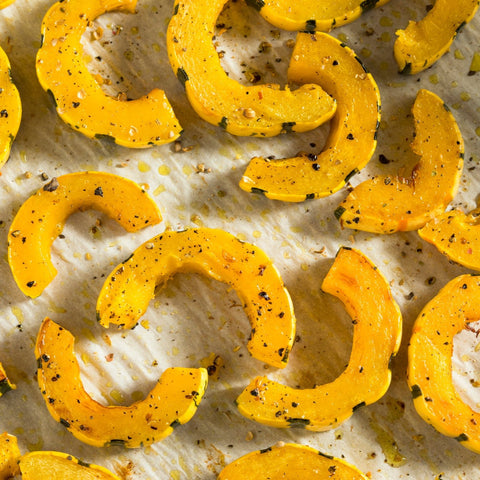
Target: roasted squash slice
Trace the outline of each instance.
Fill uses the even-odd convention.
[[[176,426],[186,423],[192,418],[205,391],[208,377],[207,370],[203,368],[170,368],[164,371],[157,383],[144,400],[136,402],[129,406],[104,406],[92,399],[83,386],[80,376],[80,369],[74,351],[74,337],[70,332],[48,318],[43,321],[37,337],[35,351],[38,367],[37,373],[39,386],[49,411],[54,419],[62,424],[78,439],[93,446],[105,446],[120,445],[130,448],[134,448],[152,444],[170,435]]]
[[[10,227],[8,239],[8,259],[15,281],[24,294],[33,298],[38,297],[56,275],[56,270],[51,260],[50,249],[53,242],[61,232],[68,217],[76,211],[92,208],[100,210],[114,219],[129,232],[137,231],[147,226],[157,224],[162,220],[157,204],[134,182],[119,176],[103,172],[79,172],[55,178],[34,194],[21,206]]]
[[[389,386],[391,378],[390,363],[398,350],[401,338],[402,320],[400,310],[392,297],[388,283],[375,266],[359,251],[344,247],[340,249],[334,263],[323,282],[322,288],[325,292],[336,296],[343,302],[354,324],[353,345],[348,365],[343,373],[332,382],[309,389],[297,389],[286,386],[262,376],[254,379],[244,390],[237,399],[237,407],[244,416],[263,424],[276,427],[287,427],[298,426],[315,431],[323,431],[331,429],[348,419],[357,408],[373,403],[383,396]]]
[[[20,457],[21,456],[16,437],[5,432],[0,435],[0,480],[5,480],[10,479],[19,474],[18,462]]]
[[[475,275],[462,275],[449,282],[424,308],[416,320],[408,348],[408,381],[412,394],[415,407],[419,415],[441,433],[454,438],[464,446],[480,454],[480,413],[475,411],[460,398],[453,384],[452,371],[453,339],[455,335],[480,318],[480,277]]]
[[[422,239],[434,245],[441,253],[445,255],[451,260],[473,270],[480,271],[480,232],[479,217],[480,211],[476,209],[467,214],[459,210],[454,210],[446,212],[430,221],[422,228],[417,231]]]
[[[4,1],[0,1],[0,9],[6,8],[8,6],[13,3],[14,3],[15,0],[2,0]]]
[[[460,29],[474,17],[479,5],[479,0],[460,0],[452,2],[451,0],[436,0],[433,6],[422,20],[416,22],[410,21],[406,29],[396,31],[398,37],[394,45],[394,54],[401,73],[416,74],[428,68],[447,52]]]
[[[410,177],[394,176],[377,176],[358,185],[353,190],[334,212],[343,227],[384,234],[419,229],[430,220],[443,212],[456,193],[463,167],[464,149],[463,139],[453,116],[449,109],[439,97],[426,90],[419,90],[412,111],[415,123],[415,137],[411,148],[421,158],[414,168]]]
[[[116,267],[104,283],[97,302],[97,317],[100,323],[107,328],[111,323],[127,328],[132,328],[146,311],[150,301],[154,297],[156,285],[164,285],[168,279],[178,272],[190,272],[199,273],[228,284],[234,288],[244,304],[244,308],[252,327],[248,348],[253,357],[279,368],[285,368],[295,335],[295,320],[291,299],[277,270],[265,253],[253,245],[239,241],[236,237],[222,230],[203,228],[180,231],[169,231],[155,237],[143,244],[124,262]]]
[[[86,463],[68,454],[54,451],[34,451],[21,456],[19,465],[23,480],[105,480],[120,480],[120,478],[105,468],[97,465]]]
[[[16,389],[16,385],[15,385],[10,381],[2,364],[0,362],[0,396],[4,395],[6,393],[11,390]]]
[[[380,119],[380,94],[372,75],[368,73],[358,57],[351,49],[331,36],[323,33],[299,33],[289,68],[289,79],[298,83],[312,82],[320,84],[337,102],[337,109],[330,126],[330,133],[323,151],[317,155],[312,154],[281,160],[270,160],[259,157],[253,158],[241,180],[240,187],[244,190],[262,194],[273,199],[296,202],[330,195],[337,191],[369,161],[375,150],[377,141],[377,131]]]
[[[331,118],[335,111],[335,101],[317,85],[305,85],[293,92],[288,89],[280,90],[278,85],[269,84],[247,87],[230,78],[223,69],[212,40],[217,19],[228,0],[211,0],[207,6],[202,0],[176,0],[173,15],[170,21],[167,33],[167,47],[171,65],[178,78],[185,86],[187,96],[193,108],[201,118],[213,124],[218,125],[234,135],[272,136],[292,130],[300,132],[310,130]]]
[[[310,32],[321,31],[327,32],[334,28],[350,23],[357,19],[362,13],[379,6],[386,4],[389,0],[342,0],[338,1],[324,0],[298,0],[294,2],[287,0],[246,0],[247,3],[257,9],[264,18],[270,23],[281,29],[296,31],[308,31]]]
[[[247,454],[227,465],[220,473],[217,480],[267,480],[271,479],[296,480],[300,479],[307,480],[320,479],[357,480],[367,480],[367,476],[363,475],[357,468],[343,460],[321,452],[305,445],[293,444],[281,444]]]
[[[4,50],[0,48],[0,167],[7,161],[10,155],[11,147],[20,126],[22,113],[22,107],[19,93],[11,77],[11,69],[9,60]]]
[[[126,12],[134,13],[137,0],[60,0],[51,7],[43,19],[42,28],[42,45],[37,54],[36,65],[38,79],[43,88],[53,96],[57,112],[64,121],[76,130],[91,138],[108,138],[122,146],[139,148],[163,144],[175,140],[181,132],[181,128],[163,91],[156,88],[143,97],[130,101],[123,101],[105,94],[84,62],[81,38],[89,23],[104,13],[116,10]]]

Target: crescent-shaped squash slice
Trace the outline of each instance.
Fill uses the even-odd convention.
[[[53,242],[61,232],[68,217],[77,210],[98,209],[114,219],[129,232],[137,231],[147,226],[161,222],[161,215],[156,204],[139,185],[132,181],[116,175],[103,172],[79,172],[55,178],[29,198],[19,209],[10,227],[8,239],[8,259],[15,281],[24,294],[33,298],[39,296],[56,275],[56,270],[51,260],[50,248]]]
[[[181,128],[163,91],[156,88],[143,97],[130,101],[124,101],[106,95],[88,69],[83,59],[83,50],[81,38],[90,22],[104,13],[116,10],[126,12],[134,13],[137,0],[62,0],[54,3],[45,16],[42,25],[42,45],[37,54],[36,65],[38,79],[44,90],[51,92],[55,102],[57,112],[64,121],[76,130],[91,138],[109,138],[119,145],[138,148],[167,143],[178,138]]]
[[[389,0],[298,0],[294,2],[287,0],[246,0],[247,3],[257,9],[266,20],[273,25],[279,28],[292,31],[306,31],[310,32],[321,31],[327,32],[334,28],[350,23],[357,19],[362,13],[379,6],[386,4]]]
[[[2,364],[0,362],[0,396],[2,396],[6,393],[14,389],[16,389],[16,385],[15,385],[10,381]]]
[[[271,479],[294,480],[300,479],[305,480],[330,480],[367,480],[366,476],[361,473],[357,468],[343,460],[321,452],[305,445],[293,444],[283,444],[252,452],[241,457],[226,466],[220,473],[217,480],[267,480]]]
[[[343,373],[332,382],[309,389],[297,389],[286,386],[262,376],[254,379],[244,390],[237,399],[237,407],[244,416],[263,424],[276,427],[286,427],[299,426],[314,431],[323,431],[331,429],[348,419],[357,408],[373,403],[383,396],[389,386],[391,379],[390,362],[397,353],[401,339],[402,317],[398,306],[392,297],[388,283],[375,266],[359,251],[343,247],[339,251],[333,265],[321,285],[324,292],[332,294],[342,301],[354,324],[353,344],[349,362]]]
[[[131,329],[145,312],[151,299],[155,296],[155,285],[164,285],[168,279],[178,272],[190,272],[199,273],[225,283],[233,287],[244,304],[244,308],[252,327],[248,348],[253,357],[276,367],[282,368],[286,365],[295,335],[295,320],[291,299],[276,268],[264,252],[253,245],[239,241],[236,237],[222,230],[216,229],[201,228],[182,231],[169,231],[155,237],[143,244],[124,262],[115,268],[103,285],[97,303],[97,317],[100,323],[107,328],[110,323]]]
[[[34,451],[21,456],[19,465],[22,476],[22,480],[43,480],[47,479],[52,480],[122,480],[104,467],[87,463],[68,454],[54,451]]]
[[[7,161],[10,155],[11,147],[20,126],[22,113],[22,107],[19,93],[11,77],[11,68],[9,60],[4,50],[0,48],[0,167]]]
[[[372,75],[367,72],[360,60],[352,50],[332,36],[322,33],[299,33],[289,68],[289,79],[298,83],[312,82],[320,84],[337,102],[337,109],[330,126],[330,133],[323,151],[317,155],[311,154],[289,159],[273,160],[257,157],[252,159],[240,182],[240,187],[244,190],[263,194],[269,198],[286,201],[296,202],[330,195],[337,191],[370,160],[376,147],[377,131],[380,119],[380,94]]]
[[[410,177],[394,176],[378,176],[357,185],[335,211],[335,215],[343,227],[384,234],[419,229],[431,219],[443,212],[456,193],[463,167],[464,151],[463,139],[453,116],[449,109],[439,97],[426,90],[419,90],[412,111],[415,124],[415,136],[412,146],[414,153],[420,156],[420,160],[413,169]]]
[[[19,474],[18,462],[21,456],[16,437],[5,432],[0,435],[0,480],[5,480],[10,479]]]
[[[212,0],[206,5],[202,0],[176,0],[173,14],[167,30],[167,47],[171,65],[178,78],[185,86],[187,96],[193,108],[201,118],[215,125],[219,125],[234,135],[246,136],[250,135],[265,136],[272,136],[292,130],[300,132],[310,130],[331,118],[335,111],[335,101],[318,86],[313,84],[305,85],[294,91],[288,89],[280,90],[278,85],[268,84],[247,87],[230,78],[223,69],[212,40],[217,19],[228,0]]]
[[[428,68],[447,52],[460,29],[473,18],[480,4],[479,0],[436,0],[424,18],[418,22],[410,21],[406,29],[396,31],[398,37],[394,45],[394,55],[401,73],[415,74]]]
[[[39,386],[49,411],[53,418],[64,425],[76,438],[90,445],[100,446],[122,445],[129,448],[135,448],[152,444],[170,435],[176,426],[186,423],[192,418],[205,391],[208,377],[206,368],[170,368],[165,370],[156,384],[144,400],[138,401],[128,406],[105,406],[95,401],[85,390],[81,381],[79,365],[74,352],[74,337],[69,331],[47,318],[42,323],[37,338],[35,352],[38,366],[37,373]]]
[[[424,308],[415,322],[409,345],[407,378],[412,394],[415,408],[420,416],[444,435],[453,437],[466,447],[480,454],[480,413],[475,411],[460,398],[453,383],[452,374],[452,361],[454,336],[480,318],[480,277],[475,275],[462,275],[449,282]]]
[[[425,226],[418,230],[418,233],[422,239],[434,245],[437,249],[451,260],[473,270],[480,271],[480,235],[479,210],[476,209],[467,214],[459,210],[454,210],[446,212],[430,221]]]

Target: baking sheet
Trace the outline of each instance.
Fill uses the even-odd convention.
[[[137,151],[87,139],[62,123],[35,76],[35,54],[39,47],[41,19],[52,2],[41,0],[19,0],[0,12],[0,44],[8,54],[23,103],[23,120],[8,163],[2,168],[0,213],[1,291],[0,359],[18,388],[0,400],[0,428],[18,436],[22,452],[38,449],[63,451],[109,468],[125,479],[214,479],[224,465],[248,452],[282,441],[306,444],[345,459],[378,480],[411,478],[440,479],[480,478],[480,457],[435,431],[415,413],[405,378],[407,341],[416,315],[446,282],[467,270],[451,263],[414,232],[381,236],[341,229],[332,212],[346,194],[345,189],[328,198],[297,204],[281,203],[241,191],[237,185],[250,158],[256,155],[283,157],[301,151],[319,151],[328,133],[328,125],[306,134],[293,134],[269,139],[237,138],[199,119],[188,104],[182,88],[169,66],[165,48],[165,29],[173,7],[170,1],[139,0],[136,15],[113,13],[100,17],[83,38],[88,68],[111,82],[103,86],[108,94],[126,93],[134,99],[156,87],[164,88],[184,129],[179,153],[170,144]],[[144,241],[167,228],[178,229],[192,226],[220,227],[266,251],[278,268],[292,297],[297,317],[297,341],[286,369],[278,372],[250,357],[245,347],[249,326],[237,295],[223,285],[195,275],[177,275],[152,302],[139,327],[132,331],[105,330],[95,322],[95,303],[105,275]],[[391,388],[378,403],[359,410],[340,427],[325,433],[269,428],[247,420],[237,412],[233,400],[255,375],[266,374],[294,386],[307,387],[333,380],[346,366],[351,348],[352,326],[340,303],[319,289],[340,245],[357,247],[373,260],[387,278],[404,317],[404,335],[401,349],[394,364]],[[451,206],[473,209],[479,189],[480,135],[479,74],[468,75],[474,52],[480,53],[480,19],[478,15],[460,34],[448,54],[427,71],[411,77],[399,76],[392,52],[396,29],[425,14],[426,1],[393,1],[332,32],[356,51],[376,78],[382,97],[382,120],[377,151],[368,166],[352,180],[352,186],[371,175],[404,168],[407,173],[416,161],[409,149],[413,128],[409,112],[418,88],[432,89],[450,106],[460,126],[466,145],[465,166],[460,189]],[[81,443],[49,416],[36,382],[33,346],[40,323],[46,315],[75,333],[84,386],[94,398],[106,404],[128,404],[146,395],[167,366],[207,366],[218,355],[223,363],[192,420],[157,445],[135,450],[114,447],[99,449]],[[95,211],[74,214],[53,246],[52,255],[60,274],[38,300],[27,299],[16,287],[6,261],[7,229],[21,203],[45,183],[40,174],[54,176],[86,169],[108,171],[133,179],[145,186],[163,211],[164,222],[141,233],[127,234],[117,224]],[[222,63],[231,76],[246,84],[259,72],[262,82],[273,81],[284,85],[290,50],[285,41],[295,36],[268,25],[254,10],[237,1],[218,20],[228,28],[216,39],[224,53]],[[479,411],[477,338],[473,332],[463,332],[463,340],[456,343],[455,381],[465,399]],[[259,44],[267,40],[273,48],[259,54]],[[90,34],[100,26],[104,34],[97,40]],[[379,153],[391,160],[387,166],[379,162]]]

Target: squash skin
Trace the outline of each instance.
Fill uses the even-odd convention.
[[[305,85],[294,91],[288,89],[280,90],[278,85],[270,84],[247,87],[228,77],[222,66],[212,40],[217,19],[228,0],[211,0],[206,9],[203,1],[196,0],[176,0],[173,14],[167,30],[167,48],[171,65],[179,80],[184,84],[188,100],[198,115],[209,123],[222,127],[229,133],[240,136],[272,136],[291,131],[301,132],[313,129],[333,116],[336,106],[335,101],[316,85]]]
[[[402,317],[398,306],[392,297],[388,283],[375,266],[359,251],[342,247],[339,251],[334,263],[323,282],[322,289],[340,299],[344,304],[354,324],[353,344],[349,362],[344,372],[332,382],[309,389],[295,389],[270,380],[265,377],[257,377],[248,385],[236,400],[238,409],[243,416],[263,424],[279,428],[300,427],[314,431],[325,431],[334,428],[349,418],[355,410],[362,406],[371,404],[381,398],[388,389],[391,379],[390,362],[398,351],[401,339],[402,325]]]
[[[394,176],[378,176],[357,185],[335,211],[335,215],[343,227],[375,233],[388,234],[400,231],[412,231],[422,227],[430,220],[443,212],[457,192],[463,166],[464,154],[464,145],[461,133],[450,110],[438,96],[427,90],[419,90],[412,111],[415,124],[415,138],[411,145],[412,149],[420,158],[410,177]]]
[[[80,375],[80,368],[74,352],[74,337],[70,332],[48,318],[43,321],[38,334],[35,350],[38,368],[37,372],[39,386],[49,411],[53,418],[64,425],[76,438],[90,445],[101,447],[106,446],[119,445],[129,448],[136,448],[157,442],[171,434],[176,426],[186,423],[193,417],[206,389],[208,378],[207,370],[203,368],[169,368],[164,371],[157,383],[144,400],[136,402],[128,406],[104,406],[92,399],[83,387]]]
[[[294,2],[286,0],[246,0],[248,4],[259,10],[260,14],[271,24],[281,29],[293,31],[304,31],[313,32],[318,31],[327,32],[333,29],[352,22],[359,18],[363,13],[373,8],[386,4],[390,0],[362,0],[348,1],[344,0],[340,1],[320,0],[298,0]]]
[[[0,363],[0,397],[12,390],[16,389],[16,385],[11,382],[7,375],[2,363]]]
[[[321,452],[305,445],[287,443],[270,447],[247,454],[230,463],[220,473],[216,480],[249,480],[253,479],[262,480],[273,479],[294,480],[327,479],[332,478],[344,480],[367,480],[366,476],[355,467],[343,460]]]
[[[11,77],[11,66],[8,57],[2,48],[0,48],[0,167],[6,163],[10,155],[11,148],[20,126],[22,114],[22,107],[20,95]]]
[[[106,280],[100,292],[97,303],[97,318],[104,327],[114,324],[124,328],[132,328],[145,312],[151,299],[155,296],[155,285],[163,285],[178,272],[190,272],[199,273],[228,284],[234,288],[244,304],[244,308],[252,327],[247,347],[253,357],[275,367],[282,368],[286,366],[295,335],[295,319],[291,299],[276,268],[266,254],[253,245],[240,241],[232,235],[222,230],[203,228],[175,232],[171,231],[162,233],[141,245],[126,261],[116,267]]]
[[[105,12],[116,11],[134,13],[137,0],[63,0],[57,2],[49,10],[42,21],[42,45],[37,54],[36,64],[37,76],[42,87],[53,95],[57,112],[68,125],[90,138],[105,138],[112,139],[119,145],[132,148],[141,148],[168,143],[178,138],[181,132],[181,127],[163,91],[155,88],[148,94],[132,101],[121,101],[105,94],[83,61],[83,48],[80,40],[89,23]]]
[[[337,110],[331,122],[330,132],[323,151],[317,155],[303,156],[278,160],[269,160],[259,157],[252,158],[240,182],[240,187],[246,191],[261,193],[271,199],[294,202],[323,197],[330,195],[342,188],[350,178],[367,164],[375,151],[381,107],[380,94],[372,75],[368,73],[355,52],[333,37],[323,33],[299,33],[288,72],[289,80],[299,83],[318,83],[337,101]]]
[[[10,479],[19,473],[18,461],[21,456],[16,437],[5,432],[0,435],[0,480],[5,480]]]
[[[407,381],[412,392],[413,402],[418,414],[442,434],[454,438],[467,448],[480,454],[480,413],[476,412],[460,398],[453,384],[452,371],[453,340],[455,335],[480,317],[480,311],[478,299],[480,292],[480,277],[476,275],[461,275],[448,283],[424,308],[415,321],[408,349],[408,358]]]
[[[460,29],[473,18],[480,4],[479,0],[459,0],[454,2],[447,0],[437,0],[422,20],[415,22],[411,20],[405,30],[398,30],[396,33],[398,37],[394,45],[394,54],[400,73],[411,74],[416,74],[428,68],[447,52]]]
[[[54,451],[33,451],[22,456],[19,465],[22,475],[22,480],[44,480],[47,478],[50,480],[122,480],[118,476],[114,474],[106,468],[92,464],[88,464],[68,454]]]
[[[51,260],[50,248],[53,242],[61,232],[68,217],[76,211],[93,208],[99,210],[115,220],[129,232],[135,232],[147,226],[159,223],[162,218],[158,207],[152,198],[135,182],[113,174],[89,171],[67,174],[52,180],[23,203],[10,226],[8,238],[8,262],[17,285],[24,294],[32,298],[37,298],[54,278],[57,272]]]

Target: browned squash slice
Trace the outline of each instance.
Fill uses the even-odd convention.
[[[18,462],[20,457],[21,456],[16,437],[5,432],[0,435],[0,480],[5,480],[10,479],[19,474]]]
[[[2,364],[0,362],[0,396],[2,396],[3,395],[11,390],[16,389],[16,385],[13,384],[8,377],[4,368]]]

